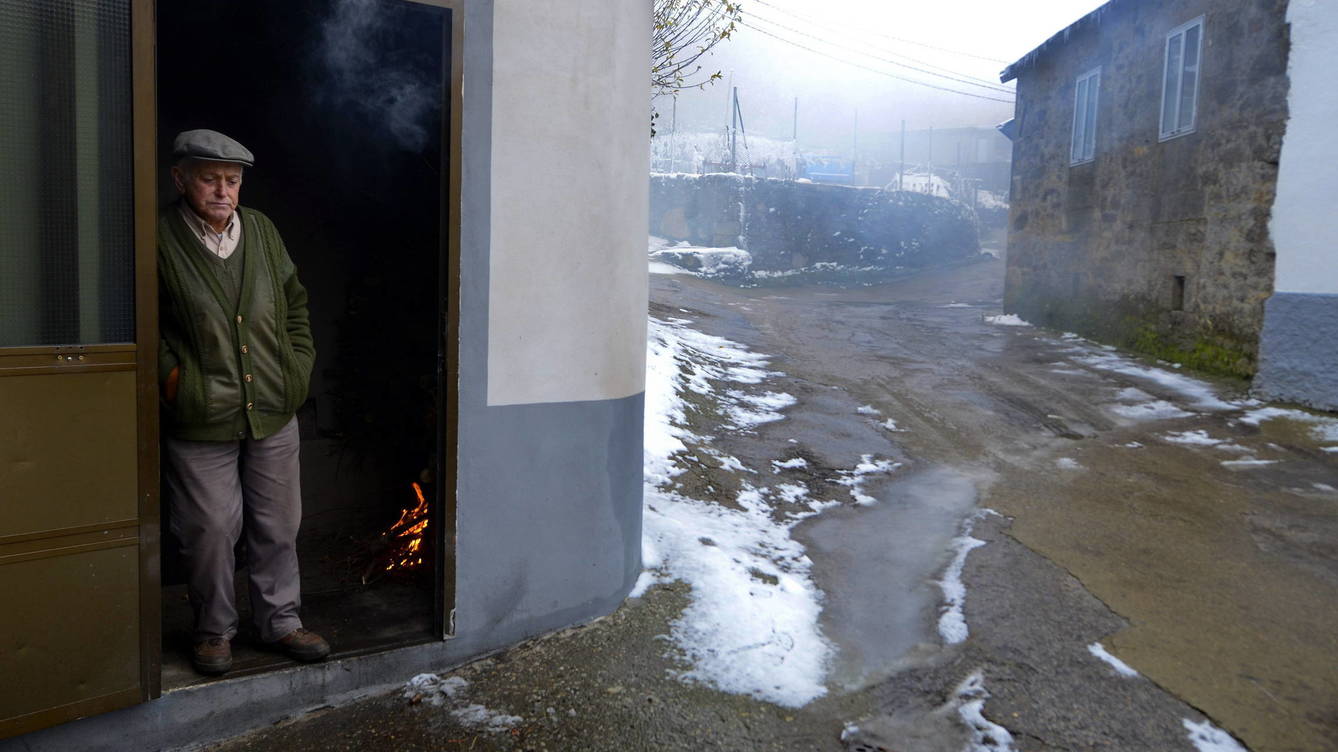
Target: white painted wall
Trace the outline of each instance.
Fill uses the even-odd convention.
[[[648,218],[650,0],[497,0],[494,13],[488,372],[488,405],[617,399],[643,392],[648,278],[645,248]]]
[[[1338,3],[1333,0],[1291,0],[1287,13],[1291,28],[1289,116],[1282,148],[1276,198],[1270,227],[1276,251],[1275,291],[1279,292],[1338,294],[1338,89],[1333,80],[1338,67]]]

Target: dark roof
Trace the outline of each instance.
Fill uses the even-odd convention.
[[[1006,83],[1018,77],[1022,69],[1029,67],[1035,63],[1041,55],[1067,42],[1070,35],[1074,32],[1087,27],[1100,24],[1103,16],[1114,6],[1122,4],[1128,0],[1111,0],[1076,21],[1052,36],[1039,46],[1004,69],[1000,75],[1001,82]]]

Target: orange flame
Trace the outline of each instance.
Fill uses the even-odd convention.
[[[389,528],[385,535],[389,539],[391,548],[384,571],[391,571],[397,569],[411,569],[423,564],[422,550],[428,523],[429,506],[420,485],[416,482],[411,484],[418,502],[412,507],[403,510],[398,521]]]

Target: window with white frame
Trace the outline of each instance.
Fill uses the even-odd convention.
[[[1196,126],[1197,95],[1200,83],[1201,60],[1204,19],[1200,17],[1172,30],[1168,35],[1166,41],[1160,128],[1161,140],[1193,132]]]
[[[1095,154],[1095,143],[1098,97],[1100,81],[1100,67],[1080,75],[1076,80],[1071,152],[1071,166],[1092,161]]]

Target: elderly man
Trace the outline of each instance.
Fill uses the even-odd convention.
[[[276,228],[264,214],[237,204],[244,168],[254,165],[252,153],[230,137],[205,129],[180,133],[175,140],[172,178],[181,198],[161,213],[158,225],[161,335],[160,368],[165,428],[162,443],[171,530],[181,542],[195,624],[193,663],[201,673],[220,674],[232,667],[231,640],[236,635],[238,618],[234,600],[234,547],[244,530],[253,620],[261,641],[301,661],[315,661],[328,656],[329,644],[303,627],[299,617],[300,591],[296,539],[301,518],[298,429],[295,412],[306,398],[315,352],[308,322],[307,297]]]

